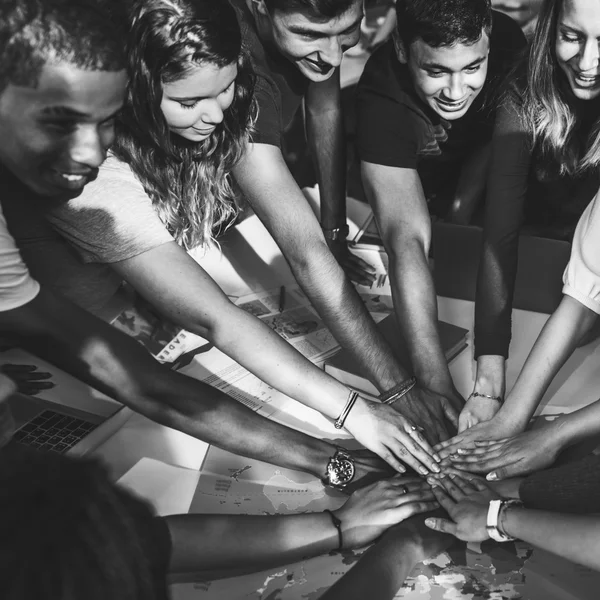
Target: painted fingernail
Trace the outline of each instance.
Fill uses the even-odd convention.
[[[498,476],[496,472],[490,472],[486,477],[487,480],[490,481],[496,481],[498,478]]]

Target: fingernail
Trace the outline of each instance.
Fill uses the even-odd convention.
[[[450,460],[456,460],[460,458],[457,454],[452,454],[449,456]]]
[[[440,467],[436,464],[433,464],[431,468],[435,473],[439,473],[441,471]]]
[[[486,477],[487,480],[490,481],[496,481],[498,478],[498,476],[496,472],[490,472]]]
[[[400,466],[397,470],[399,471],[397,472],[404,474],[406,472],[406,468],[402,466]]]
[[[461,448],[460,447],[457,451],[457,452],[460,456],[460,454],[465,454],[467,453],[466,450],[465,450]]]
[[[424,467],[420,466],[422,467],[419,467],[419,472],[423,475],[429,475],[429,470]]]
[[[450,472],[449,477],[454,480],[456,477],[457,476],[453,473],[451,473]]]
[[[426,480],[429,485],[434,486],[438,484],[437,480],[435,478],[431,477],[427,477],[427,479]]]
[[[433,528],[435,525],[435,519],[431,518],[427,518],[425,521],[426,526],[431,527]]]
[[[434,454],[433,457],[435,461],[436,459],[436,462],[441,462],[442,459],[441,458],[438,454]]]

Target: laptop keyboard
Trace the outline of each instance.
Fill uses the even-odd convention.
[[[15,432],[13,439],[18,443],[26,445],[43,450],[47,450],[59,453],[64,453],[76,444],[99,425],[81,419],[67,416],[51,410],[46,410]]]

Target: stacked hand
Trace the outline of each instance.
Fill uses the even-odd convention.
[[[458,425],[458,416],[464,402],[460,396],[452,390],[445,395],[441,394],[420,386],[416,386],[411,391],[392,404],[394,409],[422,429],[427,440],[433,445],[448,440]]]
[[[425,520],[425,524],[432,529],[451,534],[464,541],[480,542],[488,539],[486,524],[489,501],[500,497],[484,483],[477,479],[469,479],[452,474],[445,477],[431,480],[433,493],[440,506],[449,514],[451,520],[431,517]]]
[[[346,419],[345,428],[364,446],[378,455],[400,473],[407,472],[404,463],[423,475],[427,475],[430,472],[439,472],[438,457],[417,426],[390,406],[360,397]]]
[[[0,372],[11,378],[17,385],[19,392],[28,395],[35,395],[44,390],[53,388],[56,385],[50,381],[52,375],[47,372],[38,371],[38,368],[34,365],[10,364],[4,364],[0,366]]]
[[[483,396],[477,396],[471,395],[468,399],[460,414],[458,421],[458,432],[460,433],[478,424],[491,420],[502,406],[500,401]]]
[[[425,481],[417,477],[396,476],[389,479],[383,480],[355,492],[342,507],[335,512],[337,517],[342,521],[343,543],[345,548],[355,548],[363,546],[378,538],[389,527],[414,515],[432,510],[438,506],[430,487]]]

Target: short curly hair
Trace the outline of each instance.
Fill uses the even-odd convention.
[[[265,4],[270,12],[277,10],[283,12],[306,11],[318,17],[334,18],[339,16],[346,12],[357,0],[265,0]]]

